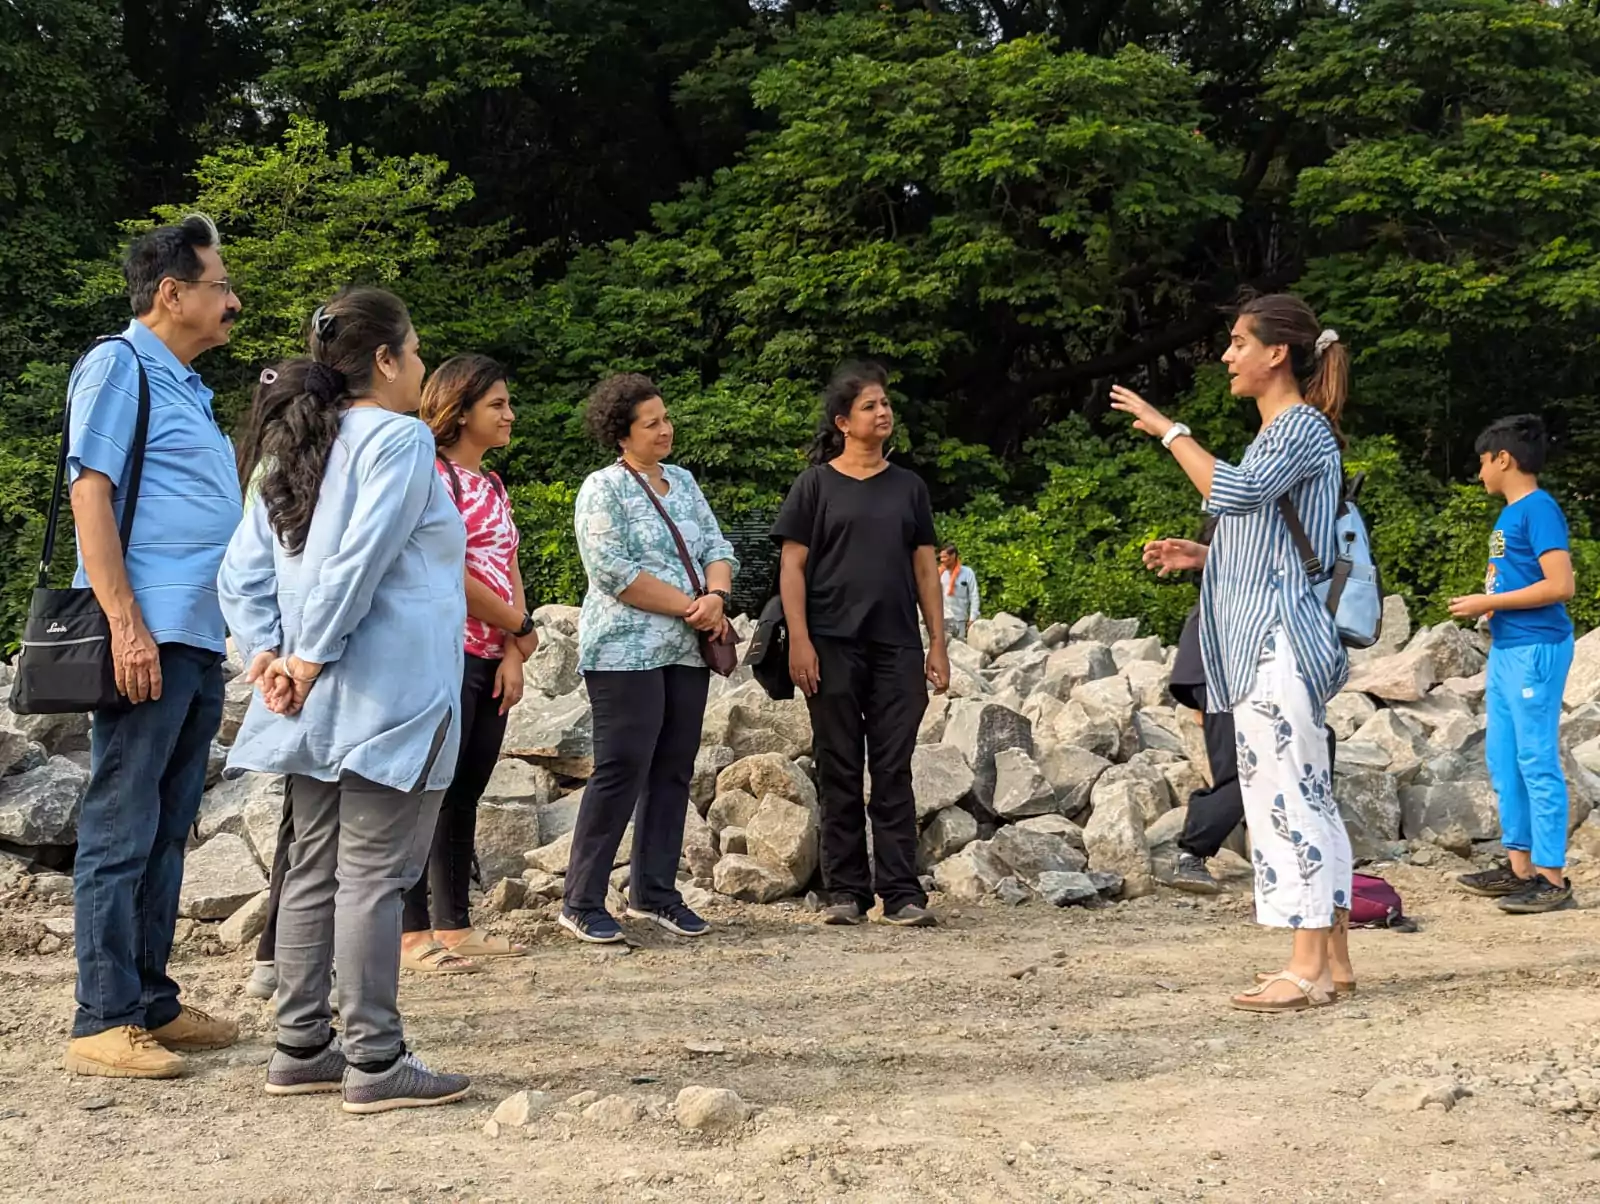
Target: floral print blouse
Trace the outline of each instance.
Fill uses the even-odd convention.
[[[619,601],[618,596],[644,571],[691,594],[693,590],[669,530],[638,480],[622,465],[614,464],[589,475],[578,493],[574,529],[588,581],[579,627],[579,671],[644,671],[671,665],[702,666],[697,632],[680,618],[648,612]],[[666,495],[657,495],[678,528],[704,583],[706,566],[722,560],[738,570],[734,552],[691,473],[674,465],[661,465],[670,489]]]

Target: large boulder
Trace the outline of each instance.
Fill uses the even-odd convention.
[[[1093,641],[1110,646],[1121,640],[1132,639],[1138,635],[1139,622],[1138,618],[1113,619],[1097,611],[1082,617],[1072,624],[1069,632],[1073,641]]]
[[[1117,756],[1122,750],[1123,733],[1115,719],[1091,714],[1081,702],[1063,701],[1041,689],[1024,701],[1022,713],[1030,722],[1036,746],[1046,749],[1062,746],[1074,747],[1109,760]]]
[[[1121,875],[1124,880],[1123,895],[1132,898],[1151,893],[1154,889],[1150,851],[1146,838],[1145,818],[1134,796],[1134,783],[1118,782],[1101,799],[1098,786],[1094,809],[1084,830],[1084,839],[1091,867],[1096,871],[1107,871]]]
[[[1170,691],[1172,668],[1165,663],[1136,659],[1124,668],[1121,675],[1126,679],[1137,706],[1143,708],[1170,707],[1174,701]]]
[[[548,627],[540,636],[539,645],[533,656],[524,664],[524,680],[526,690],[548,697],[563,697],[580,689],[582,681],[579,671],[579,646],[577,638]]]
[[[237,777],[225,780],[204,795],[195,825],[198,841],[205,842],[219,834],[232,834],[246,841],[261,868],[269,873],[275,856],[285,808],[285,780],[283,775],[247,772]],[[516,872],[520,872],[520,852]]]
[[[1484,670],[1486,657],[1472,634],[1455,622],[1448,621],[1435,626],[1421,629],[1407,646],[1407,651],[1425,653],[1431,658],[1439,681],[1461,677],[1469,677]]]
[[[793,893],[794,887],[791,876],[785,871],[773,868],[748,855],[727,854],[717,862],[713,872],[713,887],[719,893],[749,903],[769,903]]]
[[[1412,625],[1407,605],[1403,596],[1398,594],[1389,594],[1383,600],[1380,635],[1377,642],[1371,649],[1353,650],[1349,653],[1350,664],[1354,666],[1393,655],[1402,651],[1410,640],[1412,632]]]
[[[1150,663],[1160,665],[1165,664],[1165,652],[1158,636],[1148,636],[1116,641],[1112,646],[1113,659],[1119,671],[1124,670],[1133,663]]]
[[[1500,839],[1500,830],[1496,797],[1487,782],[1460,782],[1447,785],[1405,787],[1400,792],[1402,834],[1409,839],[1425,841],[1464,855],[1470,854],[1472,842]]]
[[[1008,868],[993,852],[992,841],[973,841],[958,852],[934,866],[933,875],[936,887],[954,902],[976,902],[993,891],[1008,874]]]
[[[539,807],[530,803],[510,801],[492,801],[485,799],[478,805],[474,841],[474,847],[486,890],[504,878],[520,878],[526,866],[525,850],[538,846],[544,838]]]
[[[1090,751],[1069,745],[1050,745],[1043,748],[1036,756],[1038,767],[1054,791],[1054,812],[1070,818],[1078,815],[1090,805],[1092,789],[1111,764],[1109,760]]]
[[[580,789],[539,807],[539,843],[547,844],[575,829],[585,790]]]
[[[65,757],[55,756],[37,767],[20,774],[0,779],[0,839],[19,845],[66,845],[74,843],[83,794],[90,776],[83,767]]]
[[[813,742],[807,703],[799,693],[791,700],[774,700],[767,696],[759,683],[749,681],[728,690],[707,705],[702,731],[702,745],[726,745],[742,756],[774,752],[790,759],[808,754]]]
[[[503,755],[529,758],[585,770],[572,776],[587,777],[593,770],[593,714],[586,692],[580,688],[560,697],[548,699],[535,695],[525,696],[521,703],[510,711],[503,743]]]
[[[1173,806],[1170,788],[1160,769],[1148,763],[1131,763],[1109,767],[1100,777],[1091,793],[1091,804],[1097,814],[1103,807],[1126,804],[1138,815],[1142,826],[1152,823]]]
[[[1388,846],[1399,840],[1401,835],[1401,805],[1396,775],[1387,772],[1362,769],[1346,769],[1336,762],[1335,795],[1356,858],[1373,858],[1383,856]]]
[[[1009,653],[998,659],[991,674],[991,684],[994,694],[1013,692],[1024,698],[1034,691],[1044,677],[1049,654],[1043,648],[1030,648]]]
[[[226,747],[231,747],[242,724],[251,702],[256,693],[256,687],[241,676],[227,682],[224,688],[224,701],[223,714],[216,740]]]
[[[560,798],[560,784],[556,777],[546,768],[515,758],[503,758],[496,763],[482,797],[484,801],[498,804],[543,807]]]
[[[568,832],[555,840],[524,853],[525,866],[551,874],[566,875],[570,862],[573,833]],[[612,861],[612,869],[627,864],[631,857],[634,834],[634,824],[630,821],[620,839]]]
[[[718,794],[706,812],[707,825],[715,832],[720,833],[731,827],[744,829],[760,806],[760,799],[746,789],[731,788]]]
[[[1573,662],[1569,671],[1563,697],[1564,705],[1569,708],[1576,708],[1590,702],[1600,700],[1600,628],[1595,628],[1576,641]]]
[[[681,847],[681,864],[694,877],[711,877],[720,855],[717,845],[716,835],[692,803],[687,803]]]
[[[791,892],[805,886],[818,866],[818,822],[816,809],[807,807],[771,792],[763,797],[757,810],[745,827],[748,855],[765,865],[787,874],[792,883]]]
[[[1400,773],[1415,769],[1430,755],[1428,746],[1418,730],[1395,710],[1387,709],[1379,711],[1354,734],[1350,743],[1374,745],[1388,755],[1390,771]]]
[[[960,851],[978,837],[978,823],[969,812],[960,808],[948,808],[933,815],[921,832],[918,842],[918,869],[925,872]]]
[[[1158,751],[1180,756],[1185,755],[1186,748],[1179,714],[1174,707],[1145,707],[1134,713],[1133,720],[1136,751]]]
[[[1377,706],[1368,695],[1346,689],[1334,697],[1326,706],[1326,724],[1333,732],[1337,740],[1344,741],[1351,739],[1357,731],[1377,713]]]
[[[5,773],[29,756],[33,743],[29,736],[16,724],[18,717],[8,711],[0,711],[0,773]]]
[[[533,616],[542,628],[541,638],[551,630],[563,635],[574,637],[578,636],[581,617],[581,607],[556,604],[546,604],[533,611]]]
[[[927,707],[920,722],[916,738],[919,745],[936,744],[942,742],[952,700],[945,693],[930,697]]]
[[[186,855],[179,901],[179,915],[196,920],[219,920],[228,918],[235,911],[267,888],[268,883],[249,846],[238,836],[224,833],[214,837]]]
[[[1427,652],[1419,649],[1366,660],[1352,667],[1347,688],[1389,701],[1416,701],[1425,697],[1441,680],[1437,666]]]
[[[1028,636],[1028,626],[1021,618],[1002,612],[988,619],[979,619],[969,624],[965,641],[972,647],[992,658],[997,657],[1020,644]]]
[[[703,815],[717,793],[717,781],[723,771],[738,760],[738,754],[731,748],[721,745],[709,745],[699,749],[696,756],[689,796]]]
[[[764,753],[744,757],[730,765],[717,776],[717,794],[740,789],[758,799],[771,793],[815,811],[818,806],[816,789],[812,782],[794,761],[782,754]]]
[[[1051,651],[1045,663],[1045,670],[1038,689],[1064,701],[1070,697],[1073,690],[1087,682],[1115,676],[1117,670],[1114,655],[1107,644],[1092,642],[1074,642]]]
[[[968,796],[974,784],[974,776],[961,751],[950,744],[917,745],[913,752],[911,764],[917,819],[922,821],[938,812],[954,806]]]
[[[1073,691],[1071,701],[1081,704],[1092,719],[1111,725],[1118,732],[1119,750],[1111,755],[1113,760],[1124,760],[1138,750],[1134,730],[1135,702],[1126,677],[1116,676],[1085,683]]]
[[[1053,812],[1057,809],[1056,791],[1031,757],[1020,749],[1002,749],[995,754],[996,782],[990,808],[995,814],[1005,819],[1023,818]]]
[[[1034,752],[1032,725],[1022,714],[1009,708],[982,701],[964,700],[952,705],[946,727],[945,742],[960,751],[974,775],[972,795],[979,807],[989,809],[993,802],[997,777],[996,754],[1004,749],[1015,749],[1030,755]]]
[[[991,842],[991,851],[1007,868],[1011,874],[1030,884],[1036,884],[1041,874],[1048,872],[1082,872],[1087,866],[1087,857],[1063,837],[1011,825],[999,829]]]
[[[42,746],[47,757],[64,756],[88,752],[90,747],[90,720],[88,714],[72,713],[60,714],[18,715],[7,711],[7,724],[31,741]]]

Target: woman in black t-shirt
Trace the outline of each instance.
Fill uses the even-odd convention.
[[[942,693],[949,680],[931,505],[926,485],[915,473],[887,462],[883,449],[894,428],[883,368],[871,364],[847,366],[836,373],[825,392],[823,417],[808,468],[793,485],[771,533],[781,545],[780,591],[790,635],[790,677],[807,697],[813,730],[821,812],[821,868],[830,903],[824,922],[857,925],[872,907],[875,884],[886,922],[925,927],[935,923],[916,873],[917,826],[910,764],[918,728],[927,705],[926,682]],[[872,782],[870,811],[863,802],[863,773],[870,763]],[[916,612],[919,606],[932,638],[926,657]],[[868,862],[865,823],[871,814],[875,867]]]

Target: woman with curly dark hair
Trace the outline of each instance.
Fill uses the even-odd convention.
[[[317,310],[311,321],[310,358],[279,366],[273,389],[259,399],[248,444],[261,465],[255,497],[225,554],[217,584],[224,616],[258,689],[228,759],[228,776],[248,771],[285,774],[293,831],[277,926],[277,1050],[268,1065],[266,1091],[279,1096],[342,1090],[345,1111],[367,1113],[450,1102],[467,1094],[466,1077],[433,1072],[406,1049],[398,1006],[402,893],[422,875],[441,798],[456,765],[463,657],[465,529],[434,468],[434,436],[416,417],[425,370],[406,306],[384,290],[366,288],[347,291]],[[335,955],[344,1042],[332,1031],[329,992]]]
[[[589,581],[580,623],[580,666],[593,709],[595,767],[576,819],[560,924],[580,940],[603,944],[623,941],[622,930],[604,904],[614,857],[631,815],[636,813],[627,913],[683,936],[700,936],[709,925],[683,902],[675,880],[710,674],[698,646],[698,633],[721,631],[737,560],[691,473],[665,462],[673,447],[673,427],[658,387],[642,374],[621,374],[602,381],[588,400],[586,418],[590,433],[619,459],[587,477],[576,500],[575,531]],[[674,525],[705,588],[697,591],[678,549]]]

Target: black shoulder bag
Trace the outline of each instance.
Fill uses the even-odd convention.
[[[69,395],[64,414],[61,440],[37,581],[33,593],[9,701],[10,709],[17,714],[62,714],[79,713],[126,704],[116,685],[109,623],[91,588],[49,589],[49,576],[64,493],[71,420]],[[122,336],[110,336],[96,342],[122,342],[133,352],[139,380],[138,405],[123,512],[119,528],[122,553],[127,556],[141,482],[151,408],[149,385],[144,366],[134,345]]]

